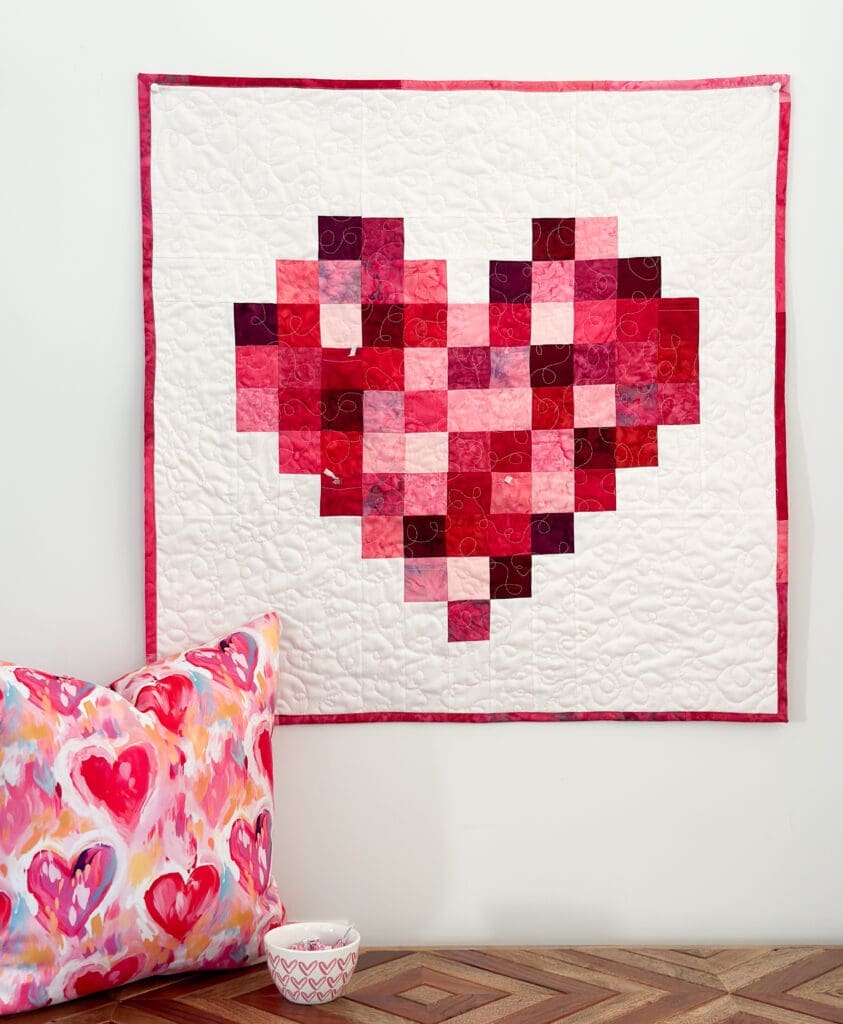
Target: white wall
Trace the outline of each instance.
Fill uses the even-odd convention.
[[[143,2],[4,3],[0,12],[0,291],[3,328],[0,362],[0,657],[104,681],[142,662],[142,329],[135,81],[137,71],[262,76],[465,78],[670,78],[780,72],[794,75],[789,224],[789,427],[792,534],[790,725],[633,723],[461,725],[400,724],[286,728],[276,733],[279,811],[276,867],[292,916],[338,915],[356,919],[368,942],[843,942],[843,681],[838,665],[841,553],[840,382],[843,378],[840,308],[841,151],[836,10],[818,0],[792,5],[778,0],[572,4],[548,2],[300,3],[149,0]]]

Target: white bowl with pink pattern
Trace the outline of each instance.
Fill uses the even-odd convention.
[[[264,935],[264,943],[268,967],[276,987],[287,1000],[299,1004],[316,1004],[328,1002],[338,997],[347,985],[357,965],[360,935],[354,928],[343,922],[302,922],[273,928]],[[295,945],[308,943],[313,938],[328,949],[293,949]],[[336,947],[342,939],[345,944]]]

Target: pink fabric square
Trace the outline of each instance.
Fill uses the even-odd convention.
[[[533,510],[532,499],[532,473],[514,473],[510,474],[493,473],[492,480],[491,513],[528,513]]]
[[[407,474],[418,473],[448,473],[448,434],[444,433],[414,433],[406,435],[406,470]]]
[[[363,473],[402,473],[405,468],[405,435],[401,434],[385,433],[372,434],[364,433],[362,438],[363,468]]]
[[[587,385],[585,386],[574,386],[574,421],[575,427],[591,427],[614,426],[616,421],[615,404],[615,385]]]
[[[292,431],[279,431],[279,472],[287,474],[319,474],[321,469],[321,431],[307,428]]]
[[[350,303],[361,303],[361,265],[359,260],[347,261],[341,261],[325,260],[318,263],[318,275],[319,301],[323,303],[337,304]]]
[[[489,345],[489,313],[488,306],[480,303],[471,304],[450,304],[448,308],[448,345],[452,347],[476,347]]]
[[[277,300],[279,304],[299,303],[312,304],[319,302],[319,288],[318,265],[317,261],[291,260],[276,260],[276,278]]]
[[[448,559],[448,599],[452,601],[459,600],[488,599],[490,591],[490,568],[489,559],[485,557],[465,558],[453,557]]]
[[[573,469],[563,472],[532,472],[532,514],[558,513],[574,511],[574,471]]]
[[[236,426],[238,431],[272,432],[278,429],[279,402],[277,389],[269,388],[238,388],[236,404]]]
[[[572,302],[548,302],[535,305],[532,311],[531,345],[552,345],[569,344],[573,342],[574,328],[574,307]]]
[[[443,390],[428,392],[405,392],[405,428],[408,433],[427,431],[432,432],[445,432],[448,428],[448,392]]]
[[[528,347],[495,347],[490,350],[491,365],[490,374],[490,388],[525,388],[530,386],[530,351]]]
[[[488,390],[462,389],[457,389],[448,392],[448,430],[452,432],[487,432],[491,430],[491,413],[489,398],[492,392]]]
[[[408,602],[448,601],[448,558],[406,558],[404,564],[404,600]]]
[[[404,487],[404,515],[445,515],[447,511],[447,473],[408,473],[405,478]]]
[[[403,556],[403,517],[375,516],[367,516],[362,519],[362,558],[397,558]]]
[[[376,433],[403,433],[405,413],[404,402],[404,396],[403,392],[378,391],[363,391],[363,419],[365,431]]]
[[[448,386],[448,358],[447,349],[441,348],[405,348],[404,353],[404,370],[405,388],[409,391],[439,391],[446,390]]]
[[[497,389],[486,392],[491,406],[490,429],[497,431],[507,431],[530,430],[532,426],[533,393],[531,388],[513,388],[505,390]]]
[[[573,468],[574,462],[574,434],[572,429],[562,429],[560,430],[534,430],[532,434],[532,467],[534,471],[547,472],[567,471]]]
[[[326,348],[353,349],[359,348],[362,344],[361,308],[359,304],[321,304],[320,309],[320,327],[322,346]]]
[[[404,260],[404,302],[409,303],[447,303],[447,291],[446,260]]]
[[[612,298],[602,300],[587,300],[579,301],[574,304],[574,332],[573,339],[575,344],[595,344],[614,341],[616,337],[617,327],[617,301]]]
[[[618,259],[618,225],[617,218],[576,218],[575,227],[575,255],[577,260],[610,259]]]
[[[667,383],[658,385],[658,399],[659,419],[661,423],[674,425],[685,424],[697,424],[700,420],[699,389],[696,383]]]
[[[534,261],[532,265],[532,300],[533,304],[552,302],[572,302],[574,298],[574,261]]]

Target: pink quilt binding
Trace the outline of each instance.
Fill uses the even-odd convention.
[[[775,246],[775,308],[776,324],[775,362],[776,501],[778,532],[777,573],[778,611],[778,708],[774,714],[676,711],[654,712],[572,712],[562,713],[518,712],[495,714],[375,712],[328,715],[275,716],[277,725],[395,721],[482,722],[505,721],[585,721],[596,720],[787,722],[787,654],[788,512],[786,442],[785,363],[786,342],[785,257],[787,169],[790,119],[790,79],[788,75],[762,75],[712,79],[645,81],[576,81],[562,82],[471,80],[456,81],[315,79],[307,78],[258,78],[149,74],[138,75],[139,107],[145,361],[144,423],[145,547],[145,623],[147,660],[157,659],[157,562],[154,483],[154,431],[155,327],[152,282],[153,236],[151,186],[151,124],[150,91],[152,85],[240,88],[259,87],[332,89],[477,90],[543,92],[690,90],[780,86],[780,104],[776,191]]]

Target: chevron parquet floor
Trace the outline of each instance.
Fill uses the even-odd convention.
[[[291,1024],[603,1024],[806,1024],[819,1021],[843,1023],[843,948],[839,947],[692,947],[688,948],[612,947],[509,947],[369,950],[362,952],[357,970],[343,998],[322,1007],[299,1007],[285,1001],[276,991],[264,966],[222,974],[194,974],[143,982],[58,1007],[7,1018],[25,1024],[59,1021],[65,1024],[271,1024],[281,1021]]]

